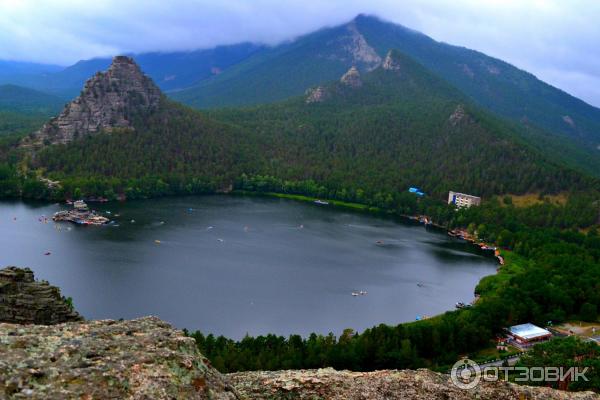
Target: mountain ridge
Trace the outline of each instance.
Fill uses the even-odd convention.
[[[484,195],[538,191],[554,192],[586,187],[591,181],[583,175],[561,165],[522,142],[507,124],[472,105],[467,96],[408,56],[393,50],[378,68],[361,74],[354,68],[322,87],[323,101],[308,103],[311,93],[275,104],[241,109],[226,109],[206,114],[172,102],[164,98],[147,113],[132,113],[129,126],[95,124],[91,134],[75,137],[71,128],[65,140],[44,141],[39,135],[34,141],[37,145],[59,143],[59,146],[44,146],[36,154],[33,167],[46,171],[52,179],[62,181],[67,195],[78,188],[88,195],[104,195],[97,187],[106,187],[112,193],[141,193],[158,189],[135,189],[132,179],[147,182],[150,178],[163,192],[186,190],[217,191],[235,187],[241,175],[266,175],[293,182],[317,182],[330,190],[348,193],[367,192],[373,197],[379,192],[394,194],[391,201],[407,187],[417,185],[433,195],[440,196],[451,189]],[[131,127],[128,134],[99,134],[119,127]],[[94,99],[92,86],[87,85],[81,98]],[[88,179],[96,185],[82,189],[81,179]],[[98,104],[112,109],[112,105],[100,100]],[[95,113],[104,115],[103,108],[98,108]],[[352,194],[347,201],[356,201]],[[116,97],[128,96],[127,91]]]
[[[59,111],[64,103],[62,99],[56,96],[22,86],[10,84],[0,85],[0,110],[31,114],[50,115]]]
[[[391,48],[397,48],[458,88],[480,106],[505,118],[512,119],[528,142],[541,150],[548,146],[556,158],[596,176],[600,175],[600,110],[539,80],[534,76],[507,63],[476,51],[435,41],[426,35],[402,26],[384,21],[372,16],[360,15],[347,24],[323,29],[298,38],[291,43],[274,48],[267,54],[257,55],[213,78],[202,82],[196,87],[169,94],[175,99],[198,108],[211,108],[228,106],[249,106],[253,104],[272,102],[303,93],[307,89],[335,79],[353,65],[363,72],[368,69],[332,51],[327,59],[320,57],[329,43],[334,43],[348,31],[358,31],[363,41],[382,58]],[[281,83],[274,87],[272,81]]]
[[[547,137],[554,135],[572,141],[582,154],[573,156],[581,159],[600,158],[600,110],[565,92],[541,81],[533,75],[497,58],[490,57],[481,52],[436,41],[424,34],[372,15],[360,14],[348,23],[315,31],[275,46],[247,43],[179,53],[141,53],[133,56],[162,89],[175,99],[198,108],[241,106],[277,101],[301,94],[310,87],[336,79],[353,64],[361,71],[373,69],[390,49],[396,48],[409,55],[469,95],[478,105],[527,127],[532,124],[544,130]],[[74,96],[89,74],[108,67],[110,59],[95,59],[81,62],[57,72],[49,65],[50,72],[23,80],[17,79],[14,83],[69,97]],[[592,172],[598,168],[584,161],[581,166]],[[0,82],[4,82],[1,69],[0,65]],[[535,136],[530,138],[531,143],[537,140]]]
[[[178,52],[149,52],[136,54],[130,53],[124,54],[135,59],[163,90],[176,90],[190,86],[213,75],[217,75],[230,66],[263,49],[264,45],[249,43],[217,46],[212,48]],[[81,60],[69,66],[64,67],[41,64],[35,64],[29,67],[17,63],[0,61],[0,83],[11,83],[29,87],[67,99],[75,97],[86,80],[97,71],[104,70],[110,66],[112,57],[99,57],[86,60]],[[11,67],[14,63],[19,67]]]
[[[6,85],[0,85],[0,136],[28,134],[39,127],[50,117],[57,114],[64,104],[63,100],[55,96],[17,85],[8,84]]]

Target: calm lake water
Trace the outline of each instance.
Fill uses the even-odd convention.
[[[67,206],[16,202],[0,202],[0,236],[2,243],[0,266],[11,265],[31,267],[38,279],[45,279],[60,287],[64,295],[72,297],[77,310],[88,319],[123,318],[156,315],[178,327],[240,338],[245,334],[338,333],[348,327],[360,330],[382,323],[395,324],[453,309],[457,301],[472,301],[474,288],[481,277],[495,273],[495,260],[481,256],[470,246],[423,227],[369,215],[340,211],[321,206],[277,199],[224,196],[172,198],[93,206],[117,222],[111,226],[83,227],[39,221],[42,215],[49,216]],[[352,297],[352,291],[368,291],[367,295]]]

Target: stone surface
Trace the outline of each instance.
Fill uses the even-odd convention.
[[[315,370],[280,371],[270,372],[249,372],[228,374],[227,377],[243,399],[289,399],[370,400],[451,400],[513,400],[557,400],[562,399],[599,400],[600,396],[591,392],[579,393],[559,391],[547,388],[520,386],[504,382],[484,383],[471,390],[464,390],[453,386],[448,375],[439,374],[426,369],[397,371],[393,370],[378,371],[365,373],[321,369]]]
[[[381,58],[373,48],[368,43],[362,34],[358,30],[355,22],[353,21],[347,25],[347,36],[343,37],[345,41],[342,46],[351,56],[353,63],[361,63],[369,70],[373,69],[381,64]]]
[[[98,72],[86,82],[82,92],[77,98],[67,105],[58,117],[54,118],[47,123],[37,132],[24,139],[22,145],[35,147],[52,144],[67,143],[79,137],[95,134],[104,131],[110,131],[116,128],[127,128],[132,129],[131,118],[136,114],[150,112],[158,108],[162,94],[160,90],[149,77],[145,76],[137,65],[131,58],[123,56],[116,56],[107,72]]]
[[[125,321],[114,321],[110,320],[83,322],[75,322],[49,326],[0,324],[0,399],[196,399],[226,400],[239,398],[234,390],[197,350],[194,339],[186,337],[166,323],[153,317]]]
[[[575,124],[574,120],[569,116],[567,115],[563,116],[562,115],[562,120],[571,127],[574,128],[576,127]]]
[[[383,70],[394,71],[400,71],[401,69],[401,65],[400,61],[394,52],[395,51],[389,51],[387,54],[385,59],[382,65]]]
[[[360,74],[357,68],[353,66],[341,77],[340,82],[348,86],[353,88],[357,88],[362,86],[362,82]]]
[[[321,86],[307,90],[306,94],[306,98],[305,102],[308,104],[313,103],[319,103],[325,101],[328,97],[328,93],[324,87]]]
[[[454,112],[450,115],[449,120],[449,121],[452,126],[455,126],[465,119],[466,115],[465,111],[463,106],[459,104],[456,108]]]
[[[33,272],[27,268],[8,267],[0,271],[0,322],[6,322],[24,324],[54,324],[82,319],[62,297],[59,289],[44,281],[35,281]]]
[[[341,61],[350,65],[356,65],[362,70],[370,71],[381,65],[381,58],[377,53],[374,48],[370,46],[363,35],[359,31],[354,21],[345,26],[344,32],[339,35],[334,39],[326,43],[328,50],[318,56],[330,60]]]

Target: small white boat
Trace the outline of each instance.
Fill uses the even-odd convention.
[[[324,205],[329,205],[329,202],[322,200],[319,199],[314,201],[315,204]]]

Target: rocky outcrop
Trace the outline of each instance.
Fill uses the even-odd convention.
[[[399,56],[395,51],[389,51],[387,54],[385,59],[382,65],[383,70],[394,71],[400,71],[401,69],[401,65],[400,61]]]
[[[0,271],[0,322],[6,322],[22,324],[56,324],[64,322],[82,320],[81,316],[76,312],[72,308],[62,296],[59,289],[44,281],[35,281],[33,272],[27,268],[8,267]]]
[[[209,399],[226,400],[238,398],[234,390],[198,351],[195,341],[157,318],[148,317],[126,321],[108,320],[61,324],[52,326],[0,324],[0,399],[110,399]]]
[[[348,36],[347,37],[347,43],[343,48],[352,56],[352,60],[356,63],[360,62],[366,65],[368,69],[373,69],[381,64],[381,58],[373,48],[368,43],[364,37],[359,31],[354,20],[347,25]]]
[[[357,88],[362,86],[362,82],[360,74],[358,70],[355,66],[353,66],[341,77],[340,82],[345,85],[353,88]]]
[[[373,400],[476,400],[564,400],[568,399],[589,400],[599,400],[600,396],[593,393],[571,393],[546,388],[521,386],[504,382],[489,382],[483,383],[470,390],[463,390],[453,385],[449,376],[423,369],[419,370],[389,370],[361,373],[357,372],[339,371],[329,369],[264,372],[247,372],[226,375],[241,397],[251,399],[295,399],[362,400],[366,399]]]
[[[572,128],[576,128],[574,120],[568,115],[564,115],[566,116],[562,116],[562,120],[568,125]]]
[[[37,132],[24,139],[22,146],[38,146],[62,143],[67,143],[79,137],[95,134],[104,131],[110,131],[116,128],[133,128],[131,121],[132,117],[137,114],[150,112],[158,108],[162,94],[159,88],[154,84],[150,78],[144,75],[133,59],[123,56],[116,56],[107,72],[99,72],[87,81],[80,96],[67,105],[58,117],[54,118],[47,123]]]
[[[327,50],[317,56],[327,59],[340,61],[348,65],[355,65],[364,71],[369,71],[374,69],[381,65],[381,58],[374,48],[370,46],[363,35],[358,29],[355,20],[344,26],[344,31],[326,44]]]
[[[463,105],[459,104],[456,108],[454,112],[450,115],[449,120],[449,121],[452,126],[456,126],[462,121],[465,119],[466,115]]]
[[[320,103],[326,100],[329,96],[327,91],[324,87],[320,86],[318,86],[318,87],[310,89],[307,90],[306,94],[306,98],[305,102],[308,104],[315,103]]]
[[[462,64],[462,70],[465,75],[472,79],[474,78],[475,74],[468,64]]]
[[[338,92],[335,86],[327,87],[320,86],[308,89],[305,93],[305,103],[309,104],[316,103],[322,103]],[[363,84],[359,70],[353,65],[340,79],[340,84],[349,87],[353,89],[360,88]]]

